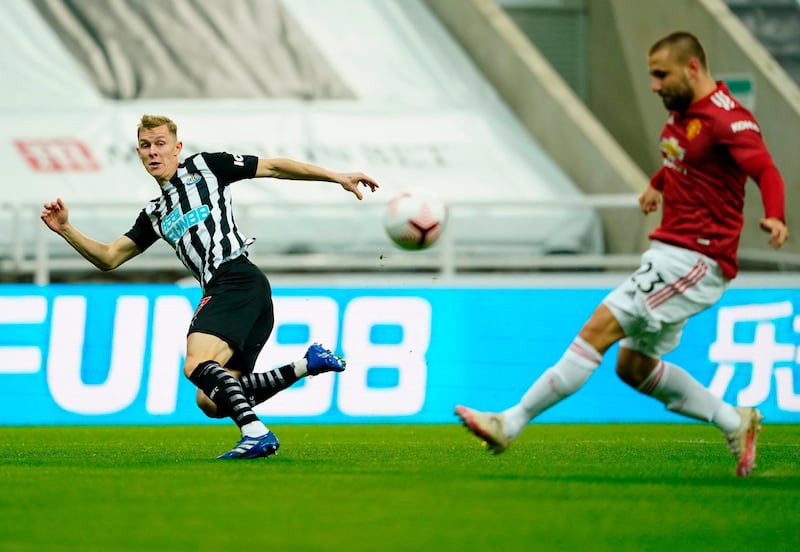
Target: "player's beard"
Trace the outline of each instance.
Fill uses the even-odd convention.
[[[663,90],[659,94],[666,109],[672,111],[685,112],[691,104],[693,100],[693,92],[688,82],[684,82],[668,90]]]

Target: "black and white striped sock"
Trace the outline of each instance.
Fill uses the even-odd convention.
[[[267,372],[247,374],[240,379],[241,386],[250,405],[255,406],[267,400],[279,392],[291,386],[300,379],[295,372],[294,366],[291,364]]]
[[[192,373],[189,379],[199,388],[217,405],[221,412],[227,413],[240,429],[249,424],[253,423],[263,425],[252,410],[242,389],[241,383],[215,361],[206,361],[198,365]],[[265,428],[263,433],[267,433]]]

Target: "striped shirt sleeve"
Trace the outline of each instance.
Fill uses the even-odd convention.
[[[160,238],[153,228],[152,224],[149,217],[143,209],[139,214],[134,224],[130,230],[124,234],[133,241],[142,252],[149,248],[154,243]]]

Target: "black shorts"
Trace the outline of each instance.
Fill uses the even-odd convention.
[[[189,327],[188,334],[199,332],[213,335],[227,342],[235,352],[225,367],[237,370],[245,374],[253,371],[257,357],[271,334],[274,326],[274,315],[270,284],[265,275],[243,255],[222,265],[206,288]]]

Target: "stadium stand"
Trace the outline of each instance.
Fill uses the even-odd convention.
[[[33,273],[38,282],[84,272],[86,263],[37,221],[40,203],[60,196],[69,203],[75,225],[104,242],[127,230],[145,201],[157,195],[157,188],[143,171],[133,150],[137,120],[142,113],[165,113],[177,120],[185,151],[227,151],[296,158],[343,170],[363,170],[380,181],[383,188],[360,204],[328,183],[237,182],[234,196],[242,228],[256,239],[252,258],[272,270],[376,270],[439,269],[444,261],[453,269],[515,267],[520,260],[550,254],[603,254],[603,225],[578,188],[529,135],[444,28],[422,2],[387,0],[294,0],[290,2],[251,0],[223,3],[212,0],[176,0],[160,4],[161,18],[151,18],[147,2],[132,0],[110,3],[57,0],[14,0],[0,16],[0,25],[9,46],[0,55],[0,65],[18,86],[0,89],[3,122],[0,155],[16,193],[4,197],[0,214],[0,262],[7,279]],[[395,193],[418,189],[433,191],[452,207],[445,245],[413,255],[394,249],[381,230],[384,205]],[[165,244],[127,264],[128,270],[171,270],[180,266]]]
[[[258,239],[252,250],[254,260],[272,272],[510,271],[633,268],[657,218],[638,215],[634,199],[660,161],[654,142],[664,120],[663,109],[648,87],[642,55],[654,37],[683,27],[703,35],[716,75],[746,83],[746,94],[787,183],[787,206],[797,204],[800,161],[793,144],[800,117],[800,90],[788,75],[792,65],[774,47],[791,51],[790,35],[798,2],[784,0],[675,0],[669,4],[620,0],[270,0],[177,0],[158,4],[163,17],[151,18],[146,0],[13,0],[5,2],[0,25],[8,47],[0,50],[0,66],[11,85],[0,90],[0,158],[14,191],[0,197],[0,280],[48,280],[98,276],[37,221],[41,202],[60,195],[72,205],[74,222],[94,236],[108,241],[127,229],[139,208],[157,192],[133,152],[133,130],[142,112],[170,114],[179,124],[186,151],[220,150],[293,157],[343,170],[363,170],[382,182],[382,190],[361,204],[327,186],[260,182],[238,182],[235,194],[241,227]],[[451,207],[449,229],[440,245],[423,253],[402,252],[390,245],[381,228],[382,213],[390,196],[417,188],[439,194]],[[748,192],[740,258],[744,269],[791,270],[800,265],[800,240],[790,240],[780,252],[765,251],[758,220],[761,210],[758,193]],[[158,271],[166,280],[183,271],[165,243],[123,267],[122,274]],[[578,63],[573,58],[583,47],[587,56]],[[564,31],[582,40],[564,42]],[[773,22],[754,28],[752,19]]]
[[[796,0],[724,0],[729,7],[767,50],[770,54],[793,79],[796,83],[800,83],[800,2]]]

